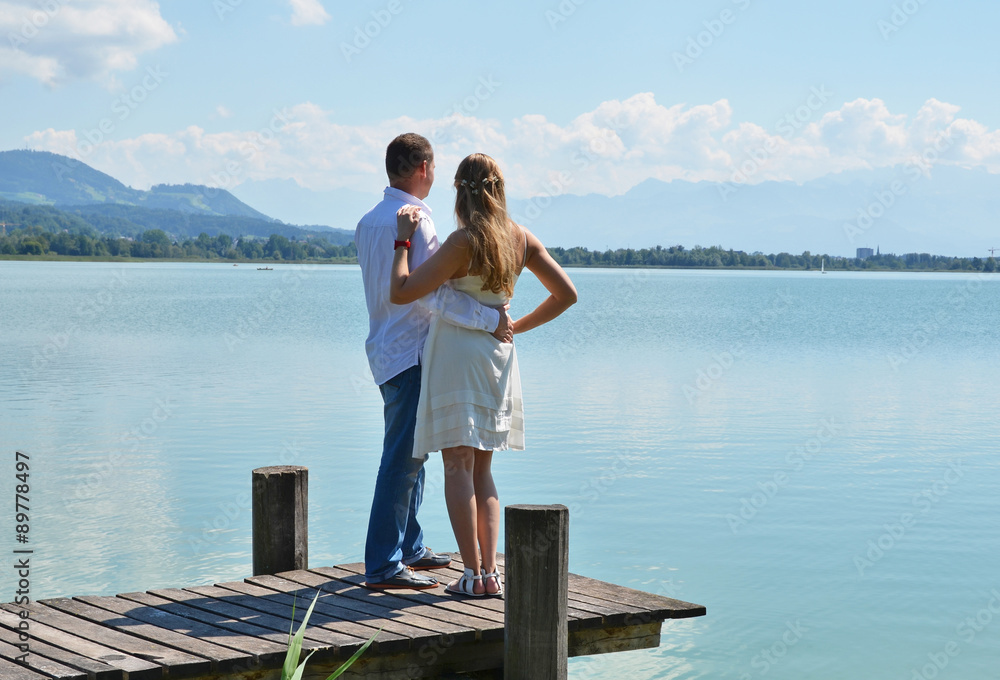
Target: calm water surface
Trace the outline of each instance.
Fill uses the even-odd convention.
[[[708,617],[666,624],[659,649],[571,661],[572,678],[915,678],[997,678],[1000,657],[1000,463],[999,362],[1000,280],[972,275],[608,270],[572,270],[581,303],[551,325],[517,338],[527,411],[527,452],[497,454],[496,474],[502,503],[563,503],[571,508],[571,569],[578,573],[707,605]],[[33,598],[121,592],[240,579],[250,574],[250,469],[281,462],[310,467],[310,564],[360,561],[381,437],[381,403],[362,352],[367,323],[358,268],[278,266],[266,273],[247,265],[0,262],[0,446],[4,497],[14,498],[13,450],[31,455]],[[455,549],[443,503],[441,464],[433,458],[422,517],[435,550]],[[538,281],[524,277],[511,313],[524,314],[545,296]],[[12,571],[6,569],[0,601],[13,600]],[[14,548],[12,523],[4,519],[3,545]]]

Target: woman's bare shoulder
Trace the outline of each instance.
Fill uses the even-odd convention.
[[[468,249],[470,242],[468,235],[463,229],[455,229],[447,238],[445,242],[451,246],[463,249]]]
[[[523,231],[527,248],[529,252],[543,250],[544,246],[538,238],[529,230],[525,226],[517,225]]]

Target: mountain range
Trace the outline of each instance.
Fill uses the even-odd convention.
[[[617,196],[568,194],[509,200],[511,215],[551,246],[579,246],[600,250],[631,247],[716,245],[752,252],[826,253],[854,257],[857,248],[867,247],[893,253],[924,252],[945,255],[986,257],[986,249],[1000,245],[996,226],[1000,188],[1000,175],[949,166],[937,166],[927,175],[913,165],[836,173],[802,183],[769,181],[753,184],[648,180]],[[331,205],[348,229],[378,199],[377,195],[341,189],[319,193],[299,186],[293,179],[244,182],[232,191],[268,213],[304,224],[331,218]],[[428,199],[441,234],[451,230],[453,195],[447,185],[436,186]]]
[[[547,246],[582,247],[598,250],[632,247],[716,245],[751,252],[824,253],[854,257],[857,248],[867,247],[893,253],[925,252],[943,255],[986,257],[987,249],[1000,245],[996,226],[1000,176],[980,170],[938,165],[927,173],[914,166],[845,171],[802,183],[769,181],[752,184],[647,180],[618,196],[565,194],[508,201],[512,217],[535,232]],[[194,237],[200,232],[268,236],[275,232],[294,239],[322,235],[335,245],[350,242],[355,222],[380,196],[344,189],[322,192],[305,189],[292,180],[245,181],[230,192],[197,185],[156,185],[148,191],[136,190],[76,160],[46,152],[0,151],[0,200],[55,206],[97,224],[98,231],[161,228],[178,236]],[[453,229],[449,189],[439,182],[429,199],[441,234]],[[302,226],[285,224],[271,215]],[[324,226],[333,218],[337,227]]]
[[[861,246],[894,253],[925,252],[943,255],[988,257],[987,249],[1000,245],[997,222],[1000,176],[976,170],[937,166],[929,176],[903,167],[836,173],[803,183],[768,181],[752,185],[733,185],[721,183],[647,180],[621,196],[573,195],[510,202],[511,213],[549,245],[581,245],[594,249],[682,244],[688,247],[717,245],[752,252],[826,253],[853,257]]]

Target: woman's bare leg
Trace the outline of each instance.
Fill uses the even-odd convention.
[[[491,471],[492,451],[477,450],[475,454],[473,477],[477,515],[477,532],[479,545],[481,552],[483,573],[496,571],[496,553],[498,542],[500,519],[500,508],[498,495]],[[500,585],[493,579],[484,580],[485,592],[496,593]]]
[[[475,575],[480,573],[480,564],[477,546],[477,500],[473,478],[477,450],[467,446],[442,449],[445,475],[445,495],[447,508],[464,566],[472,570]],[[474,592],[484,592],[480,581],[474,584]]]

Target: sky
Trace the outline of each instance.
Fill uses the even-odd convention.
[[[1000,3],[983,1],[903,0],[845,0],[836,3],[781,0],[732,0],[647,2],[580,0],[500,3],[298,0],[0,0],[0,149],[33,148],[68,154],[135,187],[188,182],[231,189],[249,180],[290,179],[313,191],[350,190],[378,195],[385,184],[383,159],[386,143],[399,132],[419,131],[435,144],[439,177],[450,177],[461,157],[478,150],[500,160],[513,198],[565,193],[619,195],[649,178],[751,183],[774,179],[801,182],[841,171],[902,165],[937,145],[934,162],[1000,172],[1000,42],[995,39]],[[439,180],[430,200],[447,201],[447,183]]]

